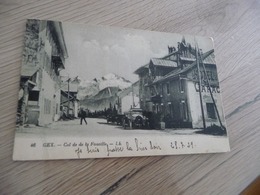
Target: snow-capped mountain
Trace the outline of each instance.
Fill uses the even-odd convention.
[[[78,88],[78,98],[81,100],[85,98],[90,97],[97,94],[99,91],[99,86],[97,82],[91,81],[86,81],[82,80],[79,85]]]
[[[100,78],[96,78],[90,81],[88,80],[81,80],[79,85],[78,98],[82,100],[87,98],[88,99],[93,97],[99,93],[101,91],[106,88],[111,87],[117,87],[122,90],[130,86],[131,86],[132,83],[124,78],[117,75],[113,73],[110,73]]]
[[[117,93],[121,91],[122,90],[117,87],[109,87],[105,88],[100,91],[95,95],[84,99],[80,101],[80,105],[83,107],[84,107],[93,112],[94,111],[99,111],[109,108],[111,105],[114,106],[118,103],[118,98]]]
[[[120,89],[124,89],[130,86],[131,84],[132,83],[124,78],[112,73],[110,73],[100,78],[95,79],[92,81],[97,81],[95,82],[99,83],[99,90],[103,90],[104,88],[111,87],[119,87]]]

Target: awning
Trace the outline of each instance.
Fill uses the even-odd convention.
[[[22,65],[21,76],[24,77],[30,77],[34,75],[38,70],[39,68],[35,66],[28,66],[24,65],[23,67]]]

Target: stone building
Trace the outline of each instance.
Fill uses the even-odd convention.
[[[205,121],[206,127],[215,124],[221,126],[224,118],[221,102],[221,99],[216,66],[213,49],[204,53],[200,49],[196,58],[196,49],[186,42],[184,37],[178,45],[177,49],[173,47],[168,47],[169,54],[161,58],[152,58],[149,63],[136,70],[135,73],[139,75],[140,83],[140,90],[139,92],[141,108],[146,111],[156,113],[161,115],[162,121],[166,122],[166,126],[180,128],[204,128],[203,121]],[[198,67],[197,59],[198,59],[199,65]]]
[[[60,86],[61,82],[60,77],[60,71],[64,68],[65,60],[68,56],[61,23],[59,22],[32,20],[28,20],[26,26],[25,47],[23,55],[20,91],[22,95],[19,101],[18,110],[20,118],[20,124],[48,125],[54,121],[55,116],[60,114]]]

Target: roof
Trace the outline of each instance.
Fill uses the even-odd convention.
[[[38,71],[39,67],[33,66],[24,65],[23,67],[22,65],[21,72],[21,76],[24,77],[31,77],[32,76]]]
[[[143,70],[144,69],[148,69],[149,68],[149,64],[146,64],[140,67],[135,71],[133,72],[136,74],[137,74]],[[171,53],[166,55],[160,59],[165,59],[177,53],[177,51],[175,51]],[[152,58],[155,59],[159,59],[157,58]]]
[[[52,21],[47,21],[51,23],[52,23],[56,31],[58,38],[59,43],[61,48],[63,52],[64,58],[67,58],[68,56],[68,54],[66,45],[64,37],[64,31],[63,33],[62,23],[60,22]]]
[[[157,58],[152,58],[151,61],[154,65],[168,67],[177,67],[177,63],[175,61],[163,59]]]
[[[140,67],[135,71],[133,72],[137,74],[142,71],[142,70],[147,69],[149,68],[149,64],[145,64],[147,65],[144,65]]]
[[[211,54],[206,58],[203,60],[203,63],[206,64],[216,64],[215,59],[214,53]],[[183,60],[187,61],[191,61],[195,62],[196,60],[196,58],[194,57],[186,57],[180,56],[180,59]]]
[[[167,79],[173,78],[177,76],[180,76],[178,75],[186,72],[193,68],[193,67],[197,65],[196,61],[194,62],[190,65],[182,69],[181,68],[177,69],[174,70],[169,73],[160,79],[157,80],[152,83],[157,83],[163,81]],[[212,54],[214,57],[214,51],[213,49],[207,52],[202,55],[203,62],[207,60],[208,57],[212,58]]]

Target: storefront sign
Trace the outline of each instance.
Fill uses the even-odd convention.
[[[210,89],[212,93],[220,93],[220,91],[219,86],[209,86],[211,87],[207,86],[206,86],[202,84],[201,88],[201,92],[210,92]],[[195,83],[194,84],[196,92],[199,92],[199,83],[197,82]]]
[[[206,73],[202,70],[200,71],[201,79],[202,80],[206,80],[208,77],[209,81],[216,81],[218,80],[217,73],[215,69],[207,69]],[[199,70],[195,69],[192,72],[192,76],[193,80],[197,80],[197,81],[199,80],[198,71]]]

